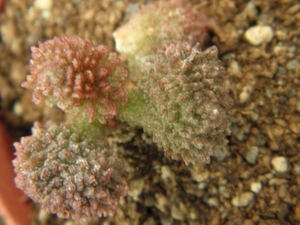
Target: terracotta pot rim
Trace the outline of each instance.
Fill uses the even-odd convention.
[[[0,116],[0,214],[7,225],[30,225],[30,215],[32,215],[33,209],[32,205],[29,203],[28,198],[23,192],[16,187],[14,182],[15,174],[13,170],[12,161],[14,157],[13,153],[14,151],[12,144],[12,140],[3,121]]]

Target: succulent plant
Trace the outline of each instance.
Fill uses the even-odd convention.
[[[119,52],[127,56],[131,64],[135,65],[145,61],[149,55],[153,54],[152,48],[162,48],[163,46],[174,42],[174,40],[179,41],[185,41],[193,45],[198,42],[202,44],[207,36],[207,31],[211,21],[207,18],[205,14],[193,11],[192,6],[181,0],[172,0],[170,1],[159,1],[143,6],[138,12],[134,14],[128,22],[117,29],[113,34],[116,42],[116,47]]]
[[[120,60],[115,53],[110,53],[106,46],[95,46],[87,40],[73,37],[56,38],[39,44],[39,47],[32,47],[32,59],[30,63],[30,73],[22,86],[33,91],[33,101],[37,104],[45,103],[51,106],[56,105],[64,111],[78,116],[78,120],[68,125],[63,124],[59,125],[49,122],[44,126],[37,122],[34,126],[32,136],[25,137],[15,144],[17,158],[13,162],[17,175],[15,184],[35,201],[40,203],[47,212],[56,213],[61,217],[88,220],[96,216],[106,216],[114,214],[121,196],[125,196],[127,192],[126,173],[126,164],[120,160],[106,139],[102,123],[108,125],[113,118],[141,127],[152,136],[155,143],[164,150],[166,155],[176,160],[183,160],[186,165],[204,162],[208,162],[215,149],[227,143],[226,136],[230,134],[227,114],[232,102],[225,85],[225,71],[218,59],[218,49],[213,45],[202,52],[201,45],[206,35],[206,31],[211,23],[204,15],[193,11],[191,6],[179,1],[171,0],[170,2],[160,1],[146,6],[127,23],[115,32],[117,48],[128,58],[130,73],[136,75],[133,86],[125,90],[127,79],[127,72],[120,64]]]
[[[121,61],[115,53],[110,53],[107,47],[102,45],[98,46],[94,46],[90,41],[74,37],[65,37],[59,38],[57,37],[43,43],[39,43],[39,47],[31,47],[32,57],[30,64],[30,70],[31,74],[27,76],[27,80],[21,85],[33,91],[33,103],[38,104],[45,102],[48,106],[56,105],[64,111],[86,118],[91,122],[95,117],[102,123],[106,123],[108,119],[112,119],[117,113],[117,108],[127,102],[127,96],[124,87],[127,80],[127,71],[119,65]]]
[[[114,155],[105,139],[99,139],[100,133],[98,129],[91,125],[86,129],[82,129],[82,126],[76,125],[57,125],[53,122],[49,122],[44,126],[36,121],[32,130],[33,132],[32,136],[23,137],[20,142],[15,143],[16,153],[17,158],[13,162],[17,176],[15,180],[17,186],[36,202],[40,203],[43,209],[50,213],[57,213],[60,217],[67,218],[72,218],[78,220],[89,220],[97,216],[110,216],[114,214],[117,208],[120,197],[127,195],[127,183],[125,177],[124,163]]]
[[[183,159],[186,164],[195,163],[202,161],[209,162],[210,156],[217,147],[223,146],[227,143],[226,136],[230,134],[229,125],[227,118],[227,113],[230,108],[232,102],[224,85],[225,77],[225,71],[217,57],[218,51],[214,45],[202,52],[198,44],[194,46],[187,43],[177,42],[178,43],[168,45],[163,49],[157,49],[155,55],[148,62],[144,64],[143,71],[140,80],[135,89],[133,94],[129,93],[129,101],[127,105],[123,106],[120,110],[119,118],[125,121],[129,121],[144,128],[144,130],[152,135],[155,142],[164,149],[165,153],[175,159],[179,160]]]

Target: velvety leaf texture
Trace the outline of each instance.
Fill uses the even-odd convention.
[[[195,163],[200,160],[209,162],[209,156],[213,154],[214,149],[227,143],[226,136],[230,134],[227,113],[229,111],[232,101],[228,94],[228,90],[224,87],[225,75],[225,71],[217,57],[218,50],[215,46],[209,48],[204,51],[200,50],[199,45],[193,46],[187,43],[178,42],[177,44],[170,44],[162,50],[157,50],[153,60],[144,65],[144,73],[138,86],[149,101],[146,108],[146,113],[150,119],[142,122],[144,128],[148,133],[152,134],[155,142],[165,150],[166,155],[170,156],[174,159],[183,159],[186,164]]]
[[[192,6],[181,0],[172,0],[170,1],[159,1],[145,5],[135,14],[132,17],[126,24],[117,29],[114,33],[116,43],[116,47],[119,52],[126,54],[129,58],[133,57],[136,62],[143,61],[147,56],[152,54],[152,48],[155,47],[160,48],[167,44],[169,44],[175,40],[180,41],[186,41],[192,44],[199,42],[202,44],[207,34],[207,27],[209,23],[208,18],[202,13],[193,11]]]
[[[94,118],[98,119],[101,123],[105,123],[116,115],[118,107],[127,102],[127,96],[124,87],[127,80],[127,72],[124,68],[120,66],[120,60],[115,53],[110,53],[107,47],[102,45],[98,46],[94,46],[90,41],[74,37],[65,37],[59,38],[57,37],[53,39],[39,44],[39,47],[31,47],[32,57],[30,64],[30,70],[31,74],[27,76],[27,80],[21,85],[33,91],[33,102],[37,104],[44,102],[48,105],[56,105],[63,110],[70,113],[87,118],[91,122]]]
[[[17,186],[36,202],[40,203],[43,209],[50,213],[57,213],[59,217],[81,220],[89,220],[97,216],[110,216],[114,214],[117,208],[120,197],[127,195],[127,183],[125,179],[125,175],[124,164],[109,151],[108,143],[97,138],[90,133],[86,134],[82,131],[75,131],[79,128],[69,125],[59,125],[49,122],[44,126],[36,122],[32,130],[33,132],[32,136],[23,137],[20,143],[15,143],[16,153],[17,158],[13,162],[15,169],[17,175],[15,179]]]

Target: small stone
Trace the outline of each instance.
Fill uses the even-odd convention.
[[[34,7],[41,10],[48,10],[52,8],[52,4],[53,4],[52,0],[35,0],[34,3]]]
[[[298,201],[298,202],[294,208],[294,212],[295,218],[296,220],[300,221],[300,201]]]
[[[287,32],[281,30],[277,30],[276,32],[275,30],[275,35],[278,40],[283,41],[287,39],[288,37],[288,36]]]
[[[249,164],[254,164],[256,163],[257,157],[259,153],[259,151],[258,147],[254,146],[251,146],[249,150],[247,152],[245,156],[245,158]]]
[[[267,43],[271,41],[273,37],[273,31],[272,27],[268,26],[258,25],[250,28],[245,32],[245,38],[250,44],[255,45],[259,45],[263,43]]]
[[[294,165],[294,170],[295,174],[299,176],[300,174],[300,163]]]
[[[228,148],[228,146],[223,146],[221,147],[217,147],[215,150],[215,155],[216,159],[220,162],[222,161],[229,156],[230,156],[230,152]]]
[[[24,108],[21,102],[16,102],[13,107],[13,111],[15,115],[20,116],[22,116],[24,112]]]
[[[268,184],[268,185],[273,186],[280,186],[289,182],[285,179],[274,177],[276,178],[273,178],[269,179]]]
[[[275,75],[276,77],[280,77],[286,74],[287,73],[287,69],[285,67],[279,66],[277,71]]]
[[[254,18],[256,17],[258,12],[254,3],[255,2],[249,1],[243,11],[243,13],[245,13],[248,17],[249,18]]]
[[[171,216],[175,219],[179,220],[183,220],[185,215],[185,212],[182,210],[176,205],[172,205],[171,208]]]
[[[208,179],[209,177],[209,172],[208,170],[198,171],[192,170],[191,173],[192,179],[197,182],[200,183]]]
[[[168,181],[169,179],[173,181],[175,180],[175,175],[174,173],[169,166],[162,166],[161,169],[161,177],[164,181]]]
[[[240,194],[234,197],[231,202],[232,204],[233,205],[237,207],[244,207],[248,206],[251,201],[253,200],[254,196],[255,195],[251,192],[247,192]]]
[[[239,72],[239,63],[235,60],[233,60],[230,64],[228,69],[228,73],[235,74]]]
[[[262,184],[259,182],[255,182],[251,183],[251,185],[250,190],[255,193],[257,194],[261,191],[262,187]]]
[[[155,198],[152,196],[146,196],[144,202],[145,206],[150,207],[154,206],[155,204]]]
[[[242,92],[240,93],[239,97],[240,103],[244,103],[249,99],[250,95],[250,93],[244,88]]]
[[[199,218],[199,214],[197,209],[195,208],[190,208],[188,212],[188,215],[189,219],[195,220]]]
[[[144,185],[144,179],[140,178],[136,178],[138,179],[133,179],[129,181],[129,188],[128,195],[132,197],[133,197],[134,200],[137,200],[138,197],[142,192]]]
[[[286,65],[286,68],[291,71],[292,70],[294,70],[300,67],[300,61],[296,59],[295,59],[288,61]]]
[[[68,220],[64,222],[64,225],[74,225],[74,221],[70,220]]]
[[[215,207],[219,206],[219,202],[218,198],[214,197],[212,197],[208,199],[207,204],[211,207]]]
[[[48,220],[50,215],[45,211],[41,209],[40,208],[38,215],[38,221],[42,224],[46,224],[47,220]]]
[[[161,224],[164,225],[172,225],[173,223],[173,218],[169,217],[161,217],[160,220]]]
[[[276,172],[283,173],[287,172],[288,168],[288,164],[286,158],[281,156],[278,156],[274,157],[271,161],[271,163]]]
[[[294,58],[295,56],[295,54],[297,50],[297,46],[293,45],[291,46],[289,46],[287,50],[287,56],[290,58]]]
[[[164,195],[160,194],[156,194],[155,196],[156,198],[156,202],[155,207],[157,208],[164,213],[166,213],[167,212],[167,208],[166,210],[169,201],[168,200]]]

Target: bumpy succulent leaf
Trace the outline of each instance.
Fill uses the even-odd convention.
[[[99,131],[90,126],[82,129],[88,131],[80,131],[79,128],[73,125],[62,125],[58,126],[50,121],[44,126],[37,122],[33,126],[33,136],[23,137],[20,143],[15,143],[16,151],[16,158],[13,162],[15,169],[17,175],[15,179],[17,186],[36,202],[40,203],[43,209],[50,213],[57,213],[60,217],[81,220],[89,220],[97,216],[110,216],[114,214],[119,202],[120,197],[127,194],[127,184],[124,177],[125,173],[124,164],[119,159],[112,155],[107,143],[103,140],[99,140]]]
[[[184,1],[172,0],[170,1],[158,1],[142,7],[137,13],[133,15],[129,21],[114,32],[114,36],[116,43],[116,47],[119,52],[125,54],[129,58],[133,57],[136,62],[144,61],[147,56],[152,54],[152,47],[160,48],[167,44],[169,44],[174,41],[186,41],[192,44],[198,42],[202,43],[206,37],[207,33],[206,33],[208,25],[212,22],[203,14],[198,12],[194,12],[190,4],[185,4]]]
[[[156,50],[156,55],[152,61],[145,64],[144,69],[144,73],[138,86],[144,93],[148,102],[144,112],[148,119],[140,123],[148,133],[152,134],[155,142],[165,150],[166,155],[170,155],[174,159],[183,159],[186,164],[197,162],[200,159],[209,162],[209,157],[214,151],[214,149],[227,143],[226,136],[230,134],[227,113],[229,111],[232,101],[224,84],[225,79],[225,71],[217,58],[218,49],[214,46],[209,48],[202,52],[197,44],[193,48],[190,44],[179,42],[180,43],[168,45],[164,50]]]
[[[127,96],[124,88],[127,78],[127,72],[124,68],[120,66],[120,60],[115,53],[110,53],[107,47],[102,45],[98,46],[94,46],[90,41],[79,38],[71,37],[65,37],[59,38],[57,37],[43,43],[39,43],[39,47],[31,47],[32,57],[30,64],[30,70],[31,74],[27,76],[27,80],[21,85],[33,91],[33,102],[37,104],[44,102],[48,105],[56,105],[66,112],[85,117],[91,122],[95,117],[102,123],[106,123],[107,119],[112,119],[117,113],[117,108],[127,102]]]

